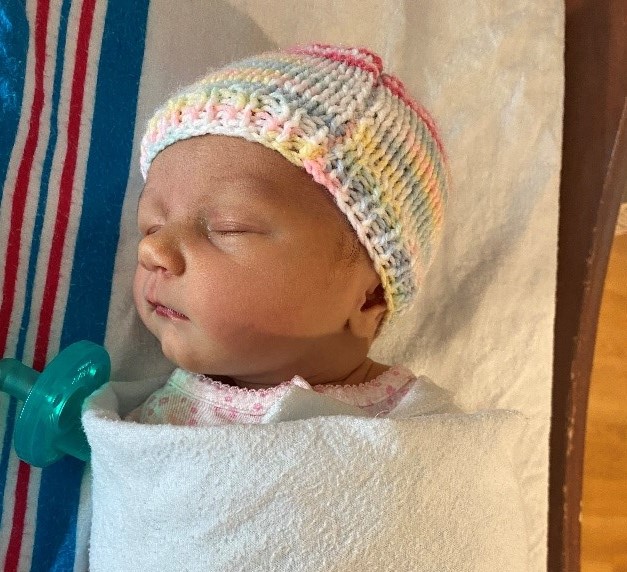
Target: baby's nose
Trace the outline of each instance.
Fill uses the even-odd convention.
[[[171,233],[162,229],[146,236],[140,241],[138,249],[138,263],[147,270],[152,271],[163,270],[166,274],[175,275],[181,275],[185,269],[185,262],[178,239]]]

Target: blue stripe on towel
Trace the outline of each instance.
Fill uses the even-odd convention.
[[[99,68],[97,89],[81,219],[78,233],[66,313],[61,339],[61,348],[79,339],[88,339],[97,343],[104,341],[111,289],[111,281],[119,236],[120,219],[129,173],[134,133],[136,108],[143,56],[148,6],[148,0],[129,3],[124,0],[110,0],[107,15]]]
[[[24,2],[20,0],[4,0],[0,5],[0,135],[0,200],[1,200],[9,162],[16,136],[22,103],[29,37],[29,29]],[[10,398],[5,419],[1,421],[5,423],[4,437],[0,454],[0,522],[4,507],[4,493],[7,482],[8,464],[11,449],[17,402]],[[9,399],[4,394],[0,399]],[[3,531],[6,526],[0,526]]]
[[[127,183],[132,150],[139,83],[142,65],[149,0],[143,0],[129,3],[125,0],[109,0],[106,16],[99,63],[94,110],[80,225],[78,231],[66,311],[60,343],[61,348],[84,338],[100,344],[104,341],[122,206]],[[76,521],[84,463],[71,459],[65,459],[42,471],[32,571],[73,570],[76,536]]]
[[[4,183],[12,150],[15,140],[21,110],[29,39],[29,30],[24,0],[4,0],[0,4],[0,132],[2,136],[0,140],[0,199],[2,198]]]
[[[35,535],[30,572],[73,571],[75,555],[76,524],[81,481],[85,463],[72,457],[66,456],[56,463],[42,470],[39,494]]]

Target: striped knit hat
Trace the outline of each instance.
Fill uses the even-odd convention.
[[[422,107],[407,94],[403,85],[396,77],[383,72],[381,58],[367,49],[313,44],[247,58],[215,71],[179,92],[154,113],[141,143],[141,171],[145,179],[152,160],[161,150],[177,141],[205,134],[218,134],[241,137],[277,151],[293,164],[304,169],[329,191],[370,255],[382,284],[388,309],[384,323],[401,314],[410,306],[422,281],[440,237],[449,178],[444,151],[433,121]]]

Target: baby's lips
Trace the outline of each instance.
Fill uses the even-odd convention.
[[[170,318],[175,318],[183,320],[190,320],[187,316],[170,307],[165,305],[158,301],[147,298],[147,300],[153,307],[158,315]]]

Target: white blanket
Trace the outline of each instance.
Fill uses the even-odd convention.
[[[197,428],[165,425],[144,425],[121,421],[119,415],[133,406],[114,392],[125,384],[109,384],[89,399],[82,419],[92,450],[92,475],[93,515],[90,553],[91,572],[157,570],[161,572],[212,571],[322,572],[339,571],[520,571],[527,570],[527,541],[519,485],[511,465],[511,448],[524,426],[524,416],[504,410],[473,414],[435,414],[402,419],[358,417],[353,407],[296,386],[287,393],[274,423]],[[287,421],[278,418],[298,417],[298,412],[289,413],[291,403],[297,407],[305,393],[310,398],[305,415],[317,415],[330,406],[334,414]],[[407,402],[420,398],[438,410],[446,409],[437,391],[429,393],[419,390]]]

